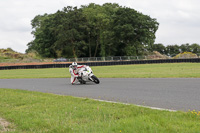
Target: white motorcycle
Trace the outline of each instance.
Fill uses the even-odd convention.
[[[88,66],[81,68],[79,72],[81,74],[81,78],[79,78],[79,82],[82,84],[85,84],[87,82],[91,82],[91,81],[97,84],[101,83],[100,82],[98,78],[94,75],[92,69]]]

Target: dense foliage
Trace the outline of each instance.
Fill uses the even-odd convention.
[[[52,14],[37,15],[32,21],[32,24],[34,40],[28,43],[28,47],[27,52],[34,50],[38,52],[41,56],[46,57],[93,57],[102,56],[100,57],[110,56],[143,55],[145,51],[152,50],[155,38],[155,33],[158,28],[158,22],[148,16],[138,12],[132,8],[122,7],[117,4],[106,3],[101,6],[93,3],[86,6],[81,6],[81,8],[73,7],[69,6],[62,9],[62,11],[58,10],[56,13]]]
[[[183,44],[179,46],[177,45],[171,45],[165,46],[162,44],[154,44],[153,46],[153,50],[156,51],[161,52],[159,53],[163,54],[173,57],[179,54],[179,53],[190,52],[191,52],[198,55],[199,57],[200,53],[200,45],[195,43],[190,45],[191,44],[185,43],[187,44]]]

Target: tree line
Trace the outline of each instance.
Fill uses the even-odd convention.
[[[155,19],[141,13],[133,9],[126,7],[122,7],[115,3],[106,3],[102,5],[91,3],[92,4],[81,6],[80,8],[69,6],[65,7],[61,10],[59,10],[55,13],[51,14],[38,15],[31,21],[32,29],[32,33],[35,39],[27,44],[28,48],[25,52],[29,52],[33,50],[37,51],[42,57],[54,57],[52,58],[61,57],[96,57],[119,56],[130,56],[143,55],[147,51],[152,51],[154,46],[155,34],[158,28],[159,24]]]
[[[190,44],[188,43],[180,45],[181,46],[174,44],[176,45],[172,45],[164,46],[163,44],[159,43],[160,44],[154,44],[153,46],[153,50],[156,51],[160,52],[162,54],[167,55],[172,57],[180,53],[186,52],[190,52],[194,53],[198,55],[200,55],[200,45],[196,43]]]

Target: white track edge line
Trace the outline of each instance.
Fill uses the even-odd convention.
[[[148,108],[156,110],[168,111],[172,112],[176,112],[178,110],[167,109],[155,107],[153,107],[141,105],[132,104],[119,102],[111,101],[104,100],[98,99],[94,99],[92,100],[103,102],[114,103],[128,105],[134,105],[140,107]]]

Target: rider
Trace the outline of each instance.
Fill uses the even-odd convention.
[[[69,71],[71,75],[71,83],[72,85],[78,83],[79,82],[84,84],[86,83],[82,80],[81,76],[81,73],[79,73],[80,69],[87,66],[83,65],[79,65],[75,62],[73,62],[72,65],[69,66]]]

